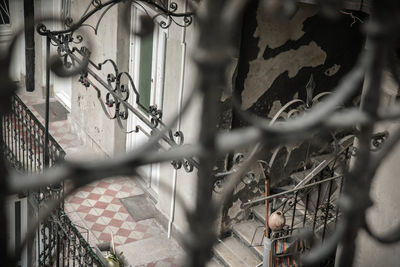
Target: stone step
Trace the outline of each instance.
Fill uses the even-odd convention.
[[[336,155],[332,154],[325,154],[323,155],[319,155],[312,158],[311,160],[313,163],[313,167],[309,169],[293,173],[290,176],[290,178],[294,179],[296,183],[296,187],[300,186],[305,185],[316,176],[325,168],[331,164],[334,160]]]
[[[324,154],[322,155],[314,156],[311,158],[311,162],[315,164],[316,165],[317,165],[324,161],[325,159],[328,162],[330,162],[334,160],[335,159],[335,155],[333,154]]]
[[[292,220],[293,222],[293,228],[301,228],[303,227],[304,215],[304,206],[297,205],[296,210],[294,218],[293,217],[293,213],[294,213],[293,209],[291,209],[285,212],[284,214],[286,221],[286,225],[289,226],[290,229],[292,225]],[[310,219],[309,217],[311,216],[307,216],[306,223]]]
[[[262,204],[252,207],[252,211],[255,216],[261,223],[265,225],[266,211],[265,204]]]
[[[261,261],[248,247],[233,236],[232,236],[225,239],[218,244],[214,248],[214,254],[221,262],[227,266],[234,267],[245,267],[254,266],[258,265]]]
[[[216,257],[213,257],[206,265],[206,267],[222,267],[227,266],[225,265],[219,261]]]
[[[263,242],[265,226],[264,224],[257,220],[249,220],[234,225],[232,228],[233,232],[242,242],[253,250],[257,255],[261,260],[263,256]]]
[[[307,175],[311,173],[312,169],[308,169],[303,171],[292,173],[290,176],[290,178],[294,179],[296,183],[296,184],[302,181]]]
[[[288,185],[276,187],[271,188],[269,194],[272,195],[284,192],[290,190],[294,189],[295,185],[291,184],[289,185]]]

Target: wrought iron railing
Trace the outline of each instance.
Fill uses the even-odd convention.
[[[271,251],[272,259],[271,266],[280,266],[280,262],[286,261],[294,261],[301,254],[308,250],[311,246],[311,242],[300,241],[294,237],[305,232],[312,233],[313,238],[313,242],[323,242],[335,228],[336,223],[340,214],[337,202],[342,190],[343,182],[343,175],[322,179],[319,177],[313,179],[310,184],[294,190],[289,191],[269,200],[272,202],[272,211],[280,215],[285,217],[286,224],[282,229],[271,233]]]
[[[105,266],[96,253],[95,253],[79,231],[62,209],[57,209],[52,215],[43,222],[40,230],[43,237],[40,244],[41,248],[41,252],[38,259],[39,266],[96,266],[101,267]]]
[[[292,235],[296,233],[298,229],[308,228],[317,235],[320,240],[323,240],[327,232],[326,225],[330,223],[332,218],[336,221],[338,213],[336,202],[340,194],[343,182],[341,175],[333,177],[313,182],[309,185],[290,191],[271,200],[273,200],[272,212],[279,212],[286,217],[286,227],[279,231],[275,232],[276,236],[288,235],[288,234]]]
[[[63,210],[63,203],[61,202],[60,207],[56,208],[48,217],[39,224],[37,231],[37,245],[38,249],[37,260],[38,266],[53,266],[57,267],[64,266],[96,266],[101,267],[105,266],[88,242]],[[43,199],[40,199],[38,204],[38,208],[43,210],[47,208],[43,200],[47,201],[57,199],[63,198],[64,190],[63,186],[52,186],[47,188],[46,194],[43,194]]]
[[[65,156],[65,152],[53,137],[49,134],[47,146],[45,144],[45,128],[38,119],[17,95],[13,95],[12,99],[10,112],[2,116],[1,121],[3,137],[1,141],[2,150],[5,158],[11,167],[21,172],[30,173],[42,173],[46,164],[51,167],[62,161]],[[53,211],[50,216],[37,227],[38,266],[104,266],[97,255],[93,251],[88,243],[63,211],[63,203],[61,202],[58,208]],[[37,207],[37,212],[46,207],[45,200],[63,198],[64,188],[63,183],[42,188],[38,191],[30,192]],[[48,150],[48,163],[46,163],[45,155],[44,151],[46,146]]]
[[[31,173],[41,173],[44,168],[44,164],[45,128],[35,116],[17,95],[13,95],[11,103],[11,111],[3,116],[1,119],[3,134],[2,145],[5,157],[12,167],[18,170]],[[65,153],[61,147],[51,135],[48,143],[49,167],[54,165],[59,161],[64,159]]]

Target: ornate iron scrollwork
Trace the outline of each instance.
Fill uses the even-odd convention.
[[[122,0],[112,0],[104,2],[97,0],[92,0],[79,20],[75,24],[71,17],[66,17],[63,22],[66,28],[65,30],[53,31],[48,30],[44,24],[40,25],[40,29],[39,33],[43,35],[50,34],[62,34],[71,33],[83,26],[93,29],[94,33],[97,35],[99,26],[106,13],[115,5],[124,1]],[[157,17],[161,16],[165,17],[167,21],[162,21],[158,24],[164,29],[170,27],[173,23],[178,26],[183,27],[187,27],[192,25],[194,12],[178,12],[178,4],[174,2],[151,0],[130,0],[131,3],[136,3],[154,22]],[[96,23],[95,26],[86,23],[88,19],[102,10],[103,11]],[[155,11],[156,15],[150,16],[150,15],[145,6],[151,7]],[[181,17],[181,21],[177,20]]]
[[[134,83],[133,77],[127,72],[121,72],[113,59],[107,59],[101,63],[96,64],[90,60],[91,50],[85,46],[78,48],[73,45],[82,43],[83,39],[82,35],[76,35],[75,31],[83,26],[90,26],[96,34],[101,20],[111,7],[122,1],[120,0],[115,0],[104,2],[97,0],[91,0],[83,16],[74,24],[71,18],[66,18],[64,22],[66,26],[66,30],[55,31],[49,30],[44,24],[40,24],[36,27],[38,33],[49,38],[51,44],[57,48],[57,52],[63,66],[64,70],[68,70],[69,74],[79,71],[80,75],[79,82],[87,88],[92,87],[97,93],[97,97],[104,113],[110,120],[116,120],[120,128],[127,134],[141,131],[148,136],[156,131],[160,131],[166,126],[162,121],[163,112],[155,105],[151,105],[147,107],[142,104],[139,92]],[[130,1],[141,7],[149,15],[144,6],[145,4],[151,7],[156,11],[157,15],[152,17],[153,22],[156,17],[163,15],[168,18],[168,22],[160,22],[160,27],[167,28],[173,23],[182,27],[188,27],[192,22],[192,12],[184,13],[177,12],[179,6],[175,2],[148,0]],[[184,141],[184,134],[180,131],[174,132],[170,131],[162,138],[170,147],[183,145]],[[187,172],[192,172],[197,165],[196,161],[192,159],[183,159],[180,161],[171,162],[175,169],[179,169],[183,166]],[[148,127],[151,132],[147,133],[143,128],[137,125],[134,129],[130,130],[126,128],[124,121],[128,119],[130,115],[134,115]],[[93,71],[89,66],[98,71],[102,70],[105,64],[111,65],[113,72],[107,74],[106,80],[102,78]],[[91,16],[104,9],[95,27],[85,23]],[[103,100],[102,92],[97,86],[99,82],[107,91]],[[184,23],[179,23],[176,18],[182,18]],[[62,74],[64,71],[57,70]],[[97,83],[92,82],[93,78]]]

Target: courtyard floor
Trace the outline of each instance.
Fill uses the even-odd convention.
[[[84,186],[67,197],[65,203],[65,211],[92,247],[110,242],[113,237],[117,252],[122,252],[127,266],[134,266],[159,267],[178,266],[183,254],[183,249],[172,239],[168,239],[165,231],[162,227],[154,218],[138,221],[134,221],[119,199],[144,194],[137,182],[127,177],[113,177]],[[67,153],[66,158],[77,160],[90,157],[96,158],[91,149],[82,144],[78,136],[71,131],[72,127],[67,119],[50,123],[50,133]],[[44,100],[36,97],[32,94],[25,92],[19,96],[43,124],[44,120],[36,110],[32,108],[33,105],[43,103]]]

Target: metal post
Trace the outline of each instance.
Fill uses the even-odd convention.
[[[34,0],[24,0],[24,13],[25,35],[25,48],[26,70],[26,91],[33,92],[35,88],[35,54],[34,31],[34,27],[31,26],[34,25]]]
[[[271,265],[271,253],[272,243],[269,237],[265,237],[264,239],[263,246],[264,244],[263,266],[266,267],[270,267]],[[266,231],[268,231],[267,229]]]
[[[265,200],[265,231],[264,244],[263,266],[265,267],[269,267],[271,264],[271,244],[269,228],[268,224],[269,216],[269,199]],[[265,197],[269,196],[270,185],[269,174],[267,175],[263,172],[265,180]]]
[[[46,40],[46,96],[45,117],[45,129],[44,150],[44,166],[45,168],[49,167],[49,153],[48,149],[49,137],[49,116],[50,86],[50,67],[49,63],[50,51],[50,39],[47,35]]]

